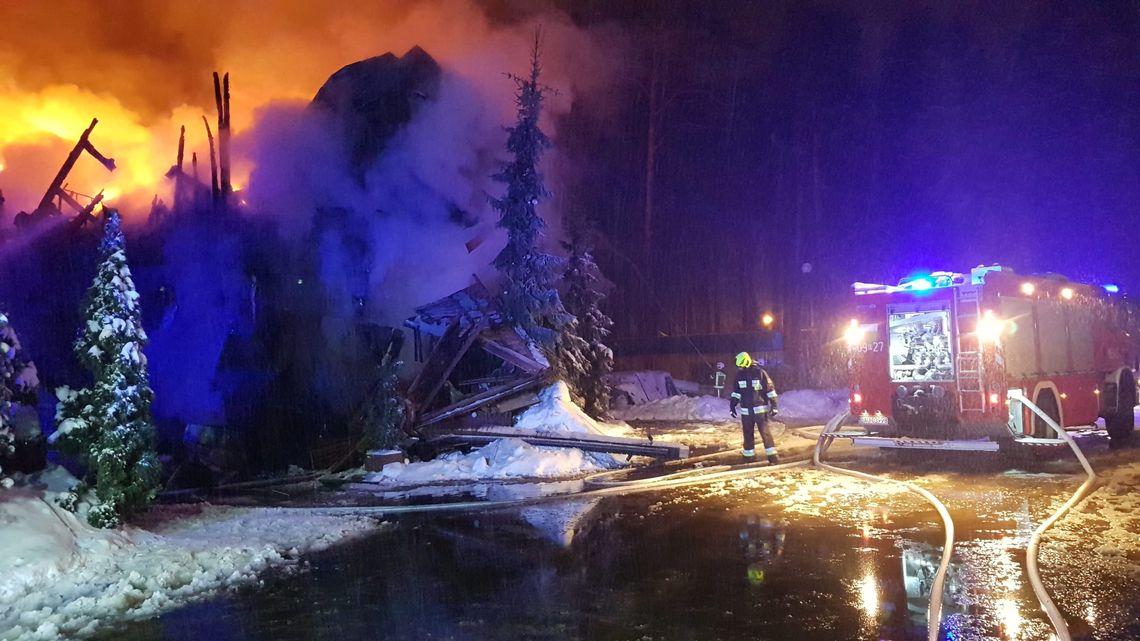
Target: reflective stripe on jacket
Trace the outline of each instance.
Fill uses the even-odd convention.
[[[742,415],[764,413],[769,411],[769,405],[774,403],[777,398],[777,393],[771,378],[766,371],[754,365],[737,371],[734,379],[730,396],[730,408],[735,409],[739,406]]]

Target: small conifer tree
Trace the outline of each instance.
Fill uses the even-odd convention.
[[[600,417],[609,407],[610,387],[605,377],[613,370],[613,353],[604,341],[611,331],[613,322],[599,307],[605,295],[600,289],[601,275],[588,245],[580,239],[567,247],[570,253],[565,275],[567,311],[575,317],[572,329],[574,336],[567,338],[567,342],[573,345],[576,372],[571,379],[578,395],[582,398],[584,411],[594,418]]]
[[[405,407],[404,402],[398,391],[398,373],[403,363],[388,354],[381,363],[379,380],[366,403],[361,420],[364,432],[367,438],[368,447],[375,449],[392,450],[398,449],[403,436],[403,426],[405,419]]]
[[[11,414],[12,380],[15,372],[12,360],[4,356],[13,348],[5,343],[0,343],[0,348],[3,352],[0,356],[0,458],[11,455],[15,452],[14,444],[15,440],[11,427]],[[0,313],[0,324],[6,326],[8,321],[6,315]],[[0,468],[0,475],[4,470]]]
[[[114,527],[133,512],[148,505],[156,495],[160,474],[150,410],[153,394],[148,381],[146,359],[143,351],[147,338],[141,323],[139,299],[127,262],[120,218],[116,210],[106,210],[104,235],[100,248],[102,262],[92,285],[88,291],[84,325],[74,346],[78,359],[93,376],[93,386],[79,390],[57,389],[57,433],[52,437],[62,450],[77,456],[85,463],[88,471],[84,484],[74,493],[60,502],[74,510],[82,493],[94,490],[94,503],[88,514],[88,521],[99,527]]]

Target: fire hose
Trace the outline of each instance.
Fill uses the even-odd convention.
[[[1050,597],[1041,580],[1038,567],[1038,558],[1040,541],[1045,531],[1086,496],[1096,479],[1096,475],[1084,454],[1071,436],[1052,418],[1035,404],[1027,399],[1019,390],[1014,390],[1009,400],[1022,403],[1058,434],[1059,438],[1068,444],[1086,472],[1087,477],[1085,481],[1064,504],[1038,527],[1031,536],[1027,549],[1027,573],[1033,590],[1056,632],[1058,641],[1071,641],[1071,636],[1064,618]]]
[[[954,525],[949,513],[944,505],[932,494],[926,490],[910,483],[838,467],[822,462],[821,457],[835,437],[833,433],[849,418],[849,411],[844,411],[832,418],[827,424],[819,436],[813,456],[815,466],[834,473],[850,476],[871,482],[888,482],[897,484],[921,496],[935,507],[942,519],[945,532],[945,539],[942,557],[934,577],[927,617],[928,641],[937,641],[940,632],[943,588],[953,550],[954,536]]]
[[[1033,590],[1055,631],[1058,641],[1072,641],[1066,622],[1046,590],[1040,577],[1038,562],[1040,541],[1045,531],[1085,497],[1095,482],[1096,475],[1084,454],[1071,436],[1050,416],[1016,390],[1010,397],[1011,401],[1022,403],[1045,422],[1057,433],[1060,439],[1067,443],[1085,470],[1087,477],[1085,481],[1066,502],[1038,527],[1031,536],[1027,548],[1027,574]],[[833,433],[848,419],[848,413],[844,412],[833,418],[822,431],[813,458],[815,464],[821,468],[871,481],[890,481],[901,485],[921,495],[935,506],[941,515],[946,528],[946,540],[941,561],[932,588],[930,607],[928,611],[928,639],[936,641],[940,625],[942,596],[944,579],[952,552],[954,530],[952,521],[943,504],[925,489],[905,482],[882,478],[859,472],[836,467],[822,462],[821,457],[834,438]]]
[[[606,497],[685,487],[715,482],[747,478],[773,472],[806,466],[807,460],[771,466],[761,462],[733,466],[725,465],[685,470],[671,474],[645,479],[614,481],[609,479],[628,470],[605,471],[584,478],[585,485],[595,487],[581,492],[495,501],[472,501],[422,505],[310,508],[313,512],[330,515],[381,515],[501,509],[561,501]],[[821,469],[871,482],[891,482],[919,495],[934,507],[942,519],[945,535],[942,557],[934,577],[927,617],[929,641],[937,641],[940,629],[945,578],[953,552],[954,524],[946,506],[927,490],[911,483],[838,467],[824,462],[822,457],[835,437],[835,433],[850,415],[845,411],[832,418],[820,433],[813,454],[812,463]],[[1044,420],[1070,446],[1087,473],[1087,479],[1064,505],[1038,527],[1031,537],[1027,551],[1027,572],[1033,589],[1057,634],[1058,641],[1072,641],[1067,625],[1046,591],[1040,578],[1037,556],[1041,537],[1046,530],[1084,497],[1095,481],[1095,474],[1080,448],[1060,426],[1037,406],[1023,397],[1011,396],[1011,400],[1019,401]],[[700,458],[712,458],[723,453],[718,453]]]
[[[525,506],[551,502],[613,496],[692,486],[715,482],[741,479],[773,472],[808,466],[808,460],[771,466],[765,463],[754,463],[735,466],[716,466],[699,470],[687,470],[668,475],[646,479],[615,482],[608,486],[578,492],[495,501],[471,501],[433,504],[413,505],[303,508],[313,513],[333,516],[340,515],[387,515],[452,511],[473,511]],[[609,475],[609,471],[594,476]],[[587,477],[587,481],[594,477]]]

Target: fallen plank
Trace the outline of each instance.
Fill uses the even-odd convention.
[[[481,446],[496,440],[507,438],[518,439],[535,446],[564,447],[580,449],[585,451],[644,456],[668,460],[688,458],[689,450],[687,445],[676,443],[660,442],[587,433],[572,433],[560,434],[508,429],[480,429],[478,430],[455,430],[429,438],[428,444],[437,448],[455,447],[461,445]]]
[[[536,374],[465,398],[454,404],[422,416],[416,425],[416,430],[457,417],[495,403],[500,400],[538,388],[547,383],[546,374]],[[538,397],[533,397],[536,402]]]
[[[456,321],[450,325],[433,350],[424,366],[409,387],[407,398],[417,407],[421,408],[430,406],[431,402],[442,389],[445,381],[485,327],[481,324],[472,325]]]

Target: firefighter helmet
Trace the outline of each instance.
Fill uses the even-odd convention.
[[[742,352],[737,354],[735,358],[735,363],[738,368],[746,368],[751,366],[753,361],[750,355],[746,352]]]

